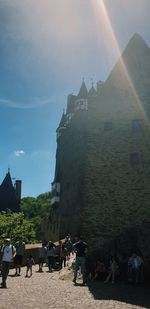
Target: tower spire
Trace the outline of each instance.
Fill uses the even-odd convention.
[[[79,93],[78,94],[78,98],[87,98],[88,92],[84,81],[84,77],[82,80],[82,82]]]
[[[97,94],[95,89],[94,86],[93,78],[89,79],[91,80],[91,89],[89,91],[89,96],[94,97],[92,96],[96,96],[96,94]]]

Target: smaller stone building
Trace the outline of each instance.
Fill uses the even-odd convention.
[[[19,212],[20,208],[21,194],[21,180],[16,180],[14,186],[12,180],[9,169],[5,177],[0,186],[0,212],[5,211],[8,209],[9,209],[13,212]]]

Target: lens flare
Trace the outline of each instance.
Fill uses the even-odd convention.
[[[120,64],[122,67],[122,69],[126,78],[128,85],[137,105],[142,115],[146,122],[148,122],[148,120],[145,112],[143,108],[142,103],[137,93],[134,85],[132,81],[126,66],[124,62],[122,57],[120,57],[121,53],[121,51],[115,35],[115,33],[112,25],[111,22],[106,5],[105,5],[103,0],[96,0],[98,1],[93,0],[93,8],[95,11],[96,17],[98,14],[100,23],[102,24],[106,32],[110,42],[112,46],[112,48],[114,48],[118,58],[120,59]]]

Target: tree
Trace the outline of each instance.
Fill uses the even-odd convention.
[[[50,202],[51,194],[50,192],[46,192],[46,193],[41,194],[35,198],[33,197],[26,197],[21,200],[21,207],[20,205],[21,210],[26,218],[28,219],[34,224],[36,232],[36,237],[37,239],[41,239],[41,226],[43,221],[46,220],[47,215],[49,214],[50,208]]]
[[[12,213],[9,209],[7,213],[5,212],[0,213],[0,241],[2,244],[3,239],[9,237],[11,238],[13,242],[16,242],[21,236],[25,242],[28,243],[33,243],[31,242],[35,241],[35,231],[33,223],[26,219],[25,218],[23,213]]]

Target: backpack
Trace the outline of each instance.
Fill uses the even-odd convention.
[[[13,245],[11,245],[12,253],[12,257],[15,251]],[[3,246],[1,253],[2,251],[2,256],[4,253],[4,251],[6,247],[6,245],[4,245],[4,248]]]

